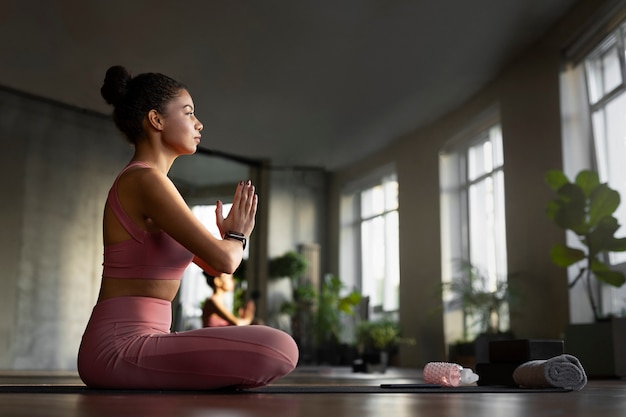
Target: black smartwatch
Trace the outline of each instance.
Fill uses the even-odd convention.
[[[223,240],[224,239],[233,239],[237,240],[241,242],[243,246],[244,251],[245,249],[247,244],[247,240],[245,236],[241,233],[229,231],[224,234]]]

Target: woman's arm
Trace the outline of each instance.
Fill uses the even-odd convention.
[[[203,269],[215,272],[233,273],[242,260],[243,250],[241,242],[228,239],[224,240],[216,239],[191,211],[174,185],[168,177],[155,169],[140,169],[133,172],[132,184],[128,188],[133,190],[135,198],[130,198],[130,205],[136,204],[139,211],[146,219],[152,219],[156,226],[163,230],[193,253]],[[216,219],[218,227],[222,232],[231,231],[242,233],[248,238],[254,227],[258,198],[254,192],[254,187],[249,183],[240,182],[236,189],[232,206],[227,218],[223,218],[221,211],[222,206],[220,202],[216,211]]]
[[[194,256],[193,261],[193,262],[205,272],[211,276],[215,277],[220,275],[224,272],[218,271],[213,268],[200,258],[198,256]]]
[[[216,314],[225,320],[230,324],[239,326],[244,325],[249,325],[252,321],[254,317],[245,317],[239,318],[230,312],[219,299],[213,298],[208,298],[205,304],[206,314],[206,321],[204,318],[205,313],[203,311],[203,322],[206,324],[208,321],[208,317],[212,314]]]

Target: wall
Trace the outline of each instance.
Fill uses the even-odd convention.
[[[518,275],[510,281],[520,296],[519,309],[511,318],[511,327],[516,336],[526,338],[561,338],[568,320],[568,292],[565,271],[551,264],[549,253],[552,244],[564,240],[564,234],[551,224],[545,215],[545,206],[551,195],[542,178],[546,170],[562,167],[560,102],[559,97],[560,52],[602,2],[582,1],[549,33],[487,86],[466,103],[425,128],[402,137],[376,155],[335,173],[330,186],[331,213],[337,213],[339,194],[344,184],[361,175],[365,175],[375,167],[394,161],[398,169],[400,212],[400,265],[401,276],[400,323],[405,336],[415,339],[417,344],[401,346],[400,363],[405,366],[422,366],[428,361],[445,359],[440,299],[431,295],[441,279],[440,253],[438,155],[444,144],[475,121],[482,113],[497,105],[500,111],[504,142],[507,251],[509,271]],[[338,253],[338,217],[331,217],[331,254]],[[339,261],[336,255],[330,257],[330,266],[335,268]]]
[[[268,253],[270,257],[279,256],[290,250],[296,250],[299,243],[319,243],[324,241],[326,234],[326,224],[323,214],[325,210],[324,197],[327,191],[326,175],[324,171],[313,169],[309,170],[295,169],[272,169],[270,173],[269,212],[269,234]]]
[[[106,194],[114,176],[130,157],[130,150],[119,137],[108,118],[57,105],[8,91],[0,91],[0,179],[0,196],[0,219],[3,232],[0,236],[0,318],[0,369],[74,369],[79,340],[97,295],[102,258],[101,215]]]

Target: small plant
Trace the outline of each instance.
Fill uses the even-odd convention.
[[[398,322],[387,319],[384,319],[376,321],[363,321],[358,325],[356,337],[358,345],[365,352],[388,351],[394,347],[398,342],[400,331]]]
[[[443,284],[443,288],[455,293],[458,297],[462,307],[464,316],[472,320],[469,326],[464,326],[464,339],[469,339],[468,327],[473,328],[477,327],[481,333],[500,333],[500,320],[503,313],[504,306],[511,301],[511,297],[508,280],[497,279],[494,286],[488,276],[477,267],[468,261],[462,260],[458,261],[457,274],[451,282]]]
[[[585,281],[588,299],[596,321],[600,318],[600,307],[596,301],[592,288],[592,276],[604,283],[620,288],[626,281],[624,273],[612,270],[606,259],[606,253],[611,252],[626,251],[626,238],[616,238],[615,233],[621,226],[613,215],[620,203],[620,194],[605,183],[600,183],[597,173],[587,170],[579,171],[574,183],[570,182],[561,170],[550,170],[545,175],[546,182],[557,195],[548,203],[546,210],[547,215],[560,228],[572,232],[578,237],[581,247],[576,248],[561,244],[554,244],[551,250],[551,259],[556,265],[566,268],[577,263],[579,267],[578,274],[569,285],[570,288],[577,284],[581,279]]]
[[[318,300],[316,320],[317,339],[318,347],[326,344],[335,345],[338,343],[341,330],[341,314],[353,315],[356,307],[360,304],[362,297],[359,291],[354,290],[345,296],[341,296],[340,293],[344,286],[340,279],[333,275],[328,275],[324,277],[321,287]]]
[[[288,277],[294,279],[298,278],[307,268],[307,263],[305,258],[301,255],[293,251],[289,251],[284,254],[269,261],[269,278],[277,278]]]
[[[281,304],[280,311],[281,313],[293,316],[300,311],[310,311],[315,306],[318,295],[316,290],[311,283],[305,283],[299,285],[293,289],[293,301],[286,301]]]

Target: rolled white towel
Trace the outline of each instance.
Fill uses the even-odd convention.
[[[513,373],[513,379],[519,386],[531,388],[554,387],[577,390],[581,390],[587,384],[587,376],[579,360],[573,355],[564,354],[545,360],[535,360],[526,362],[518,366]]]

